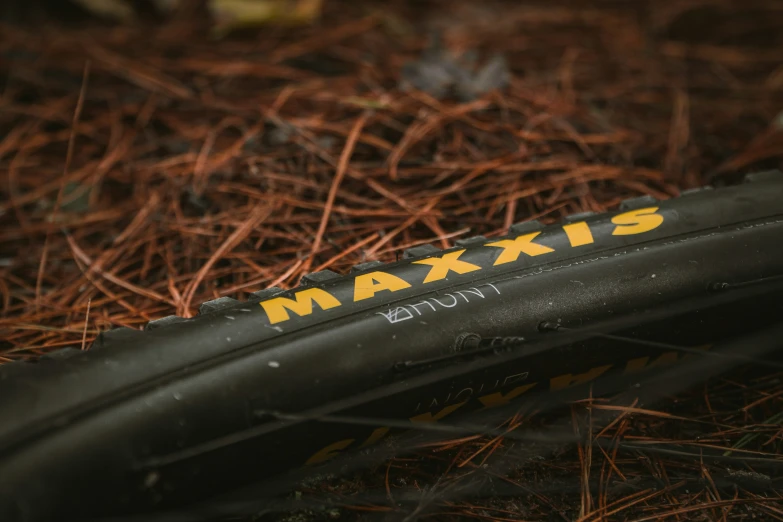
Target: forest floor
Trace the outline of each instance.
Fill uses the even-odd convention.
[[[200,302],[222,296],[241,297],[267,286],[293,287],[305,273],[328,268],[342,273],[358,262],[394,259],[403,248],[424,243],[446,246],[463,237],[499,235],[513,223],[536,218],[548,223],[573,212],[602,211],[639,194],[665,199],[693,187],[736,183],[745,173],[783,166],[783,8],[775,1],[450,2],[358,2],[327,0],[321,21],[311,27],[251,29],[215,40],[202,20],[180,19],[144,27],[49,23],[33,28],[7,25],[0,33],[0,361],[7,362],[66,346],[88,346],[100,331],[119,326],[137,327],[165,315],[194,316]],[[613,440],[677,443],[681,453],[640,450],[619,454],[581,443],[504,477],[501,489],[423,489],[423,485],[469,480],[466,464],[502,450],[506,442],[487,437],[456,441],[393,461],[362,477],[328,479],[297,495],[328,499],[334,507],[317,514],[304,511],[290,517],[344,519],[372,514],[484,520],[782,520],[783,510],[779,475],[783,430],[777,417],[783,398],[781,375],[743,369],[661,402],[658,409],[629,413],[609,426],[592,425]],[[474,52],[484,76],[448,95],[425,68],[406,65],[421,57],[435,33],[453,53]],[[699,453],[706,444],[726,452],[741,443],[746,455],[769,463],[757,467],[738,457],[704,460]],[[573,428],[584,431],[592,403],[570,405]],[[685,418],[703,420],[698,439]],[[613,486],[610,477],[623,477],[623,487]],[[431,86],[429,94],[409,86]]]

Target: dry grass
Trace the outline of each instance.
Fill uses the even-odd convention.
[[[15,360],[64,346],[88,346],[99,331],[118,325],[136,327],[165,314],[194,315],[200,302],[223,295],[238,296],[272,285],[293,286],[306,272],[327,268],[340,272],[368,259],[392,260],[405,247],[426,242],[445,245],[461,236],[501,234],[512,223],[534,217],[550,221],[570,212],[605,209],[640,193],[665,198],[705,183],[731,183],[746,171],[780,166],[783,153],[782,9],[777,2],[671,1],[540,2],[483,4],[394,3],[381,11],[380,4],[330,1],[319,26],[294,30],[270,29],[213,42],[201,21],[184,19],[151,28],[3,27],[0,31],[0,303],[0,360]],[[664,403],[661,412],[626,410],[605,426],[591,417],[603,407],[599,400],[576,404],[564,418],[582,442],[489,480],[486,464],[514,457],[513,441],[476,437],[422,450],[419,456],[396,459],[375,474],[323,483],[312,495],[352,495],[336,515],[437,514],[440,519],[511,520],[782,520],[779,498],[781,383],[776,375],[755,375],[751,381],[732,376]],[[442,30],[452,48],[504,53],[513,74],[509,89],[463,104],[396,89],[402,64],[418,55],[433,27]],[[549,417],[526,412],[505,425],[548,423]]]

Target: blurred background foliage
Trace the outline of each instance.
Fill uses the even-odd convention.
[[[320,14],[323,0],[50,0],[39,0],[30,4],[9,0],[0,11],[6,20],[28,20],[41,12],[45,12],[51,16],[66,19],[82,16],[91,16],[109,21],[126,24],[133,23],[142,18],[169,18],[181,13],[192,13],[196,11],[208,11],[213,21],[215,32],[220,35],[235,29],[268,25],[297,25],[308,24],[318,19]]]

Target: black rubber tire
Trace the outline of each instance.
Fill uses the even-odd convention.
[[[408,250],[400,261],[389,265],[365,264],[343,277],[326,271],[308,276],[301,287],[289,291],[265,290],[246,303],[226,298],[206,303],[194,319],[170,317],[151,323],[146,331],[121,329],[104,332],[89,351],[70,350],[31,362],[0,366],[0,520],[11,522],[57,520],[151,509],[175,504],[299,466],[316,455],[330,456],[375,435],[371,427],[356,435],[356,427],[286,420],[260,412],[361,414],[384,418],[432,420],[458,402],[453,394],[471,387],[471,403],[484,390],[505,398],[520,387],[522,373],[526,383],[551,382],[566,375],[565,387],[586,382],[585,372],[607,366],[596,378],[661,351],[656,348],[584,344],[593,331],[623,331],[657,340],[672,337],[691,344],[705,341],[691,336],[693,320],[703,321],[697,330],[723,336],[778,321],[783,308],[779,299],[783,264],[783,174],[775,171],[750,176],[742,186],[692,192],[666,202],[640,198],[624,202],[616,213],[571,216],[561,224],[543,227],[535,221],[516,225],[505,238],[464,240],[445,252],[427,246]],[[313,295],[318,306],[280,305],[298,295]],[[527,236],[530,240],[521,251],[511,241]]]

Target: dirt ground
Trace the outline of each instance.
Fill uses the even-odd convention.
[[[239,297],[268,286],[294,287],[303,274],[327,268],[340,272],[367,260],[392,261],[405,247],[425,243],[447,246],[461,237],[499,235],[513,223],[536,217],[547,223],[572,212],[606,210],[627,197],[648,194],[664,200],[694,186],[734,184],[747,172],[783,167],[783,5],[773,0],[434,2],[358,2],[327,0],[322,18],[311,27],[250,29],[215,40],[204,19],[187,17],[126,27],[89,20],[47,21],[0,27],[0,361],[7,362],[66,346],[88,347],[99,332],[115,326],[141,327],[146,321],[170,314],[193,316],[203,301],[222,296]],[[783,520],[780,473],[782,383],[778,375],[744,369],[669,400],[657,411],[627,412],[609,426],[590,426],[609,440],[637,442],[635,451],[582,443],[500,478],[491,486],[460,489],[492,454],[500,455],[507,442],[489,437],[456,441],[354,477],[326,479],[296,494],[333,507],[294,514],[291,519],[402,515],[454,520]],[[420,58],[436,34],[452,53],[477,52],[477,65],[504,63],[475,85],[497,87],[489,93],[407,89],[418,70],[407,64]],[[593,403],[579,403],[567,414],[575,429],[585,431]],[[718,456],[704,460],[705,447]]]

